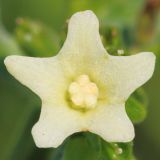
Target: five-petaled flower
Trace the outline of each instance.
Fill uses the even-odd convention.
[[[153,53],[145,52],[130,56],[112,56],[107,53],[102,44],[99,33],[99,23],[96,17],[92,11],[85,11],[74,14],[69,21],[68,34],[65,43],[57,56],[46,58],[37,58],[21,56],[10,56],[5,59],[5,65],[10,73],[23,84],[30,88],[34,92],[39,95],[42,101],[42,108],[39,121],[33,127],[32,132],[35,142],[38,147],[57,147],[63,142],[65,138],[76,132],[85,131],[89,131],[99,135],[108,142],[126,142],[131,141],[134,137],[134,128],[125,111],[125,102],[132,92],[147,81],[153,74],[155,62],[155,57]]]

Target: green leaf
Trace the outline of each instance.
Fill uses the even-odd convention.
[[[56,32],[55,32],[41,23],[39,22],[32,21],[28,19],[19,18],[18,20],[17,18],[17,26],[15,31],[16,37],[20,45],[26,52],[28,54],[32,56],[38,56],[43,57],[52,56],[58,53],[58,52],[60,48],[60,40]]]
[[[100,138],[99,136],[88,132],[84,133],[81,133],[74,135],[68,139],[65,146],[64,147],[64,154],[62,160],[135,160],[135,158],[133,154],[133,144],[131,143],[109,143]]]
[[[49,160],[62,160],[63,156],[64,148],[64,144],[66,143],[63,143],[63,144],[58,147],[59,148],[52,149],[52,150],[48,155],[46,159]]]
[[[145,118],[147,114],[147,107],[146,107],[148,103],[147,104],[147,99],[145,94],[143,90],[141,89],[138,90],[127,100],[126,105],[126,111],[129,117],[133,123],[138,123],[142,122]]]
[[[64,151],[63,160],[99,160],[101,155],[101,153],[99,149],[98,150],[96,146],[97,141],[93,141],[94,145],[91,144],[89,140],[88,142],[88,135],[86,138],[85,134],[81,133],[82,134],[75,135],[67,141],[65,147]],[[92,136],[91,138],[93,138]]]

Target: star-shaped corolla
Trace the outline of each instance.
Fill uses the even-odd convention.
[[[89,131],[99,135],[105,140],[109,142],[126,142],[131,141],[134,137],[134,128],[125,111],[125,102],[132,92],[147,81],[153,74],[155,62],[155,57],[153,53],[145,52],[130,56],[112,56],[107,53],[102,44],[99,33],[99,23],[95,15],[92,11],[85,11],[74,14],[69,21],[68,34],[64,44],[57,56],[46,58],[37,58],[21,56],[10,56],[5,59],[5,64],[9,72],[24,85],[28,87],[40,97],[42,101],[42,108],[39,120],[34,126],[32,130],[32,134],[36,144],[39,147],[58,147],[67,137],[76,132]]]

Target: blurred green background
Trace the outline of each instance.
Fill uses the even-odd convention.
[[[19,55],[39,56],[43,57],[57,54],[65,39],[67,28],[67,20],[74,12],[89,9],[93,10],[100,20],[100,32],[102,35],[103,42],[110,53],[116,55],[117,49],[124,49],[126,54],[137,53],[141,51],[151,51],[155,53],[157,57],[156,69],[153,78],[143,87],[148,98],[143,105],[147,106],[147,118],[141,123],[136,125],[136,135],[134,147],[134,151],[139,160],[160,160],[160,73],[160,0],[96,0],[26,0],[0,0],[0,160],[59,160],[62,154],[63,145],[56,150],[52,149],[40,149],[36,148],[31,135],[31,129],[33,125],[38,119],[40,111],[40,99],[33,93],[30,90],[23,86],[8,74],[3,63],[4,58],[8,55],[14,54]],[[142,121],[146,113],[144,110],[144,114],[136,121]]]

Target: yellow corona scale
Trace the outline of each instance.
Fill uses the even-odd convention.
[[[28,87],[40,97],[42,101],[42,105],[41,114],[38,122],[33,126],[32,133],[34,139],[37,146],[45,148],[50,147],[57,147],[69,136],[74,133],[84,131],[89,131],[99,135],[105,140],[109,142],[130,142],[134,137],[134,128],[125,111],[125,102],[132,92],[146,82],[153,74],[155,62],[155,57],[153,53],[145,52],[130,56],[112,56],[107,53],[102,44],[99,33],[99,23],[97,18],[92,11],[83,11],[73,15],[69,21],[68,34],[65,42],[62,48],[56,56],[48,58],[37,58],[21,56],[10,56],[5,59],[5,64],[9,72],[18,80],[23,84]]]

